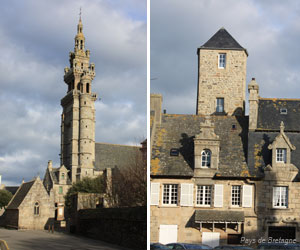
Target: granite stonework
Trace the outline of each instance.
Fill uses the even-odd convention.
[[[300,173],[300,99],[263,98],[259,96],[259,85],[253,77],[248,86],[249,98],[249,115],[245,115],[244,107],[246,90],[246,68],[247,50],[238,44],[223,27],[206,43],[198,49],[199,63],[197,110],[196,115],[182,115],[162,113],[162,97],[157,95],[151,96],[151,156],[150,242],[166,243],[173,241],[194,243],[221,244],[240,244],[242,237],[252,241],[252,245],[257,245],[259,239],[264,238],[300,240]],[[224,98],[224,112],[216,112],[216,98]],[[219,68],[219,53],[226,53],[226,68]],[[208,159],[202,155],[209,150],[209,166],[202,163]]]

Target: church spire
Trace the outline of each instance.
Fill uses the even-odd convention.
[[[77,35],[75,37],[75,52],[78,51],[84,51],[85,47],[85,39],[84,35],[82,31],[83,31],[83,26],[81,18],[81,9],[80,7],[79,22],[77,26]]]

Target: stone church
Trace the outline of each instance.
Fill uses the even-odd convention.
[[[60,167],[57,168],[52,166],[52,161],[48,161],[48,165],[43,181],[38,176],[31,181],[22,183],[10,202],[7,207],[4,216],[4,225],[16,228],[37,229],[44,229],[50,222],[59,221],[64,221],[64,196],[73,183],[86,177],[94,178],[100,175],[105,175],[107,183],[111,183],[114,168],[122,169],[127,167],[142,154],[145,150],[137,146],[120,145],[95,142],[95,106],[94,104],[97,99],[97,94],[92,92],[92,82],[95,76],[95,67],[94,63],[90,63],[90,51],[85,48],[85,37],[83,33],[83,25],[80,17],[77,27],[74,51],[69,53],[69,57],[70,67],[64,68],[64,81],[67,87],[67,93],[61,100],[61,105],[63,109],[61,117],[61,142]]]
[[[151,143],[151,199],[150,210],[151,214],[150,237],[151,242],[169,243],[174,242],[204,243],[213,246],[225,244],[244,244],[251,239],[254,246],[261,239],[286,239],[300,241],[300,172],[300,99],[265,98],[259,97],[259,86],[254,77],[248,85],[249,101],[249,115],[245,115],[246,87],[246,67],[248,51],[237,42],[223,27],[222,28],[203,45],[197,49],[198,61],[198,79],[196,109],[196,115],[183,115],[162,113],[162,96],[158,94],[151,94]]]

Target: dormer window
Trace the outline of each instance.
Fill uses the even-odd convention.
[[[217,113],[221,113],[224,112],[224,98],[217,98],[216,107],[216,111]]]
[[[206,149],[202,151],[201,158],[202,163],[201,164],[202,167],[207,168],[211,166],[211,151],[208,149]]]
[[[63,172],[61,175],[61,179],[64,180],[65,178],[65,174]]]
[[[286,163],[287,155],[287,149],[283,148],[277,148],[276,151],[276,162]]]
[[[221,68],[225,68],[226,66],[226,54],[224,53],[220,53],[219,56],[219,62],[218,67]]]
[[[285,108],[281,108],[280,110],[280,114],[282,114],[286,115],[287,113],[287,109]]]

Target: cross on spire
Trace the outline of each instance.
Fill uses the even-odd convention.
[[[80,6],[80,10],[79,15],[81,21],[82,8]]]

